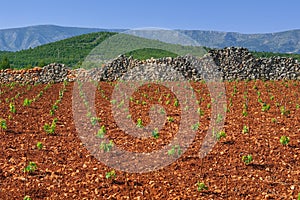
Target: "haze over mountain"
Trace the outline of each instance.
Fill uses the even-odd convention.
[[[33,26],[0,30],[0,50],[5,51],[17,51],[25,49],[34,48],[34,47],[53,42],[80,35],[94,32],[107,31],[121,31],[116,29],[115,30],[111,29],[111,30],[106,29],[94,28],[87,28],[69,27],[65,27],[53,25],[40,25],[36,26]]]
[[[198,42],[200,45],[212,48],[223,48],[229,46],[236,46],[245,47],[252,51],[269,52],[292,53],[300,54],[300,29],[298,30],[293,30],[274,33],[252,34],[244,34],[232,32],[207,31],[199,30],[181,30],[179,31],[186,34]],[[105,31],[110,31],[119,32],[124,30],[118,29],[83,28],[73,27],[66,27],[51,25],[41,25],[37,26],[33,26],[20,28],[6,29],[0,30],[0,50],[5,51],[19,51],[19,50],[31,48],[45,44],[68,38],[87,33]]]

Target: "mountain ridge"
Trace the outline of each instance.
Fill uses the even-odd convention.
[[[261,33],[249,34],[234,32],[229,32],[209,30],[176,30],[187,35],[196,41],[202,46],[205,46],[211,48],[222,48],[230,46],[235,46],[248,48],[250,51],[266,52],[291,53],[300,54],[300,29],[293,29],[280,32],[270,33]],[[18,51],[31,48],[53,42],[84,34],[95,32],[119,32],[127,30],[125,29],[115,29],[93,28],[67,27],[55,25],[38,25],[32,26],[25,27],[4,29],[0,30],[0,51]]]

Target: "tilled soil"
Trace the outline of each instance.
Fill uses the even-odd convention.
[[[58,84],[26,86],[16,85],[12,87],[5,85],[0,86],[1,91],[0,118],[6,119],[7,129],[0,131],[1,142],[0,149],[0,199],[22,199],[27,195],[34,199],[277,199],[296,199],[300,189],[299,183],[300,177],[300,89],[299,82],[293,81],[240,81],[226,82],[227,110],[224,129],[226,137],[219,140],[208,155],[201,159],[198,153],[209,125],[212,103],[208,89],[204,83],[191,83],[202,113],[199,117],[199,128],[192,143],[185,152],[169,165],[161,169],[145,173],[129,173],[115,169],[116,177],[108,180],[105,173],[115,170],[96,158],[87,150],[86,145],[81,140],[76,130],[72,109],[81,109],[76,105],[72,105],[74,83],[69,83],[53,116],[49,112],[59,97],[59,93],[64,87],[63,83]],[[113,141],[114,145],[127,151],[138,152],[149,152],[157,150],[168,144],[176,134],[181,120],[180,112],[182,108],[174,104],[175,98],[170,89],[154,84],[150,86],[144,86],[135,92],[129,106],[130,116],[135,124],[140,118],[145,126],[150,123],[149,112],[153,104],[161,104],[170,120],[165,119],[164,127],[160,130],[158,138],[136,138],[125,133],[118,126],[114,119],[112,112],[112,94],[115,83],[100,82],[95,95],[95,107],[100,126],[104,125],[107,131],[106,137]],[[54,118],[58,118],[54,134],[47,134],[44,130],[45,123],[51,124]],[[37,169],[33,172],[23,172],[30,161],[36,163]],[[290,140],[289,144],[285,146],[280,143],[280,138],[284,135],[288,136]],[[251,154],[253,158],[252,163],[246,164],[242,161],[242,157]],[[208,190],[197,191],[197,182],[204,182]],[[22,106],[25,98],[32,99],[36,97],[36,101],[32,102],[30,106]],[[263,103],[270,105],[270,110],[262,111]],[[16,112],[12,113],[9,106],[11,102],[15,106]],[[244,126],[250,127],[248,133],[241,133]],[[243,116],[244,103],[247,105],[247,116]],[[43,148],[39,150],[36,146],[37,142],[42,142]],[[288,112],[283,115],[280,109],[283,105]],[[94,132],[90,132],[91,137],[96,137]],[[37,95],[43,90],[43,95]]]

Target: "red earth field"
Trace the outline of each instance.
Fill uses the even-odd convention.
[[[210,122],[211,102],[208,89],[205,83],[192,83],[200,108],[199,127],[193,142],[186,151],[173,163],[159,170],[146,173],[131,173],[115,170],[115,177],[107,177],[108,173],[114,170],[95,158],[85,147],[78,135],[73,118],[72,101],[74,83],[26,85],[13,84],[0,86],[0,118],[3,126],[0,131],[0,199],[23,199],[26,195],[33,199],[277,199],[297,199],[300,187],[300,83],[296,81],[234,81],[225,83],[226,88],[227,110],[224,127],[225,137],[221,137],[208,155],[201,159],[198,153]],[[148,111],[152,104],[161,102],[166,111],[166,115],[172,117],[172,121],[166,120],[164,126],[159,132],[159,138],[138,139],[126,134],[119,129],[113,117],[111,99],[114,83],[100,82],[95,97],[96,111],[100,126],[104,125],[107,131],[106,136],[112,140],[115,145],[128,151],[143,152],[149,152],[159,149],[168,143],[176,133],[180,122],[180,107],[173,104],[175,97],[168,89],[158,85],[140,88],[133,96],[135,100],[130,103],[130,111],[132,120],[136,122],[139,117],[145,124],[149,123]],[[44,129],[45,123],[50,124],[57,118],[56,126],[53,133],[47,133]],[[287,136],[290,140],[288,144],[281,144],[280,140],[282,136]],[[243,156],[251,155],[253,159],[250,163],[244,163]],[[23,105],[25,98],[30,100],[35,99],[28,107]],[[44,146],[40,149],[36,146],[39,141]],[[200,183],[204,183],[206,187],[201,190]],[[159,87],[159,93],[155,92]],[[31,161],[31,166],[27,167]]]

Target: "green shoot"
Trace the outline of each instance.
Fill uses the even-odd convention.
[[[156,139],[160,138],[159,137],[159,133],[157,128],[155,128],[152,132],[152,136]]]
[[[204,190],[208,190],[208,187],[204,184],[206,183],[201,182],[197,182],[197,190],[200,192]]]
[[[280,141],[281,144],[285,146],[288,145],[289,141],[290,143],[290,138],[286,136],[281,136]]]
[[[104,136],[106,133],[106,129],[104,125],[102,125],[100,129],[99,129],[97,133],[97,137],[102,138],[104,138]]]
[[[242,161],[247,165],[253,161],[253,158],[251,154],[250,154],[246,156],[242,156]]]
[[[22,170],[25,172],[32,173],[37,170],[37,166],[36,163],[32,162],[28,162],[30,163]]]
[[[37,142],[37,144],[36,145],[39,150],[40,150],[44,147],[43,146],[42,142]]]

